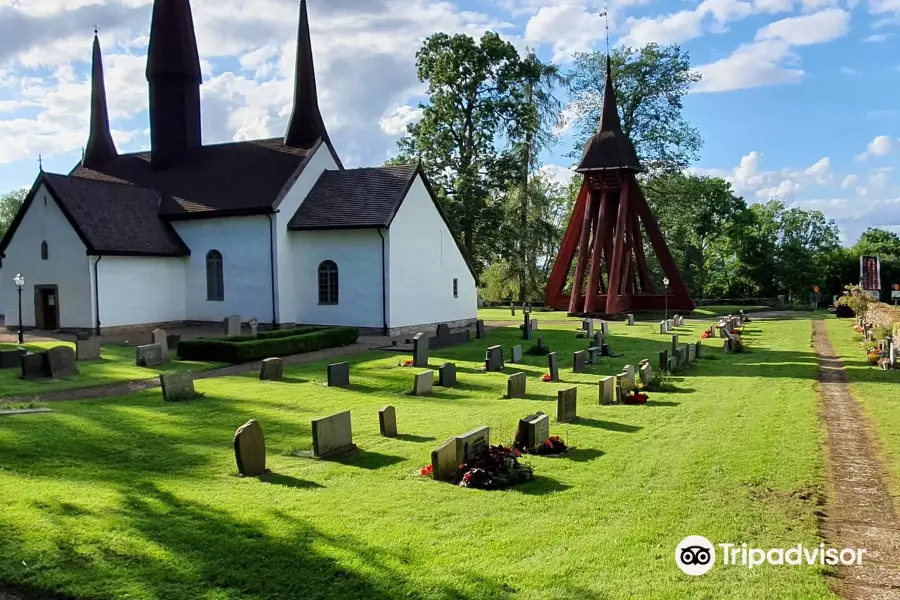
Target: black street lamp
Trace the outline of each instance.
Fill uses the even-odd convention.
[[[13,280],[17,288],[18,296],[18,344],[24,344],[22,324],[22,291],[25,284],[25,278],[19,273],[17,273]]]

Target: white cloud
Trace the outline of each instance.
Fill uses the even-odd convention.
[[[862,74],[858,71],[849,67],[842,67],[838,70],[842,75],[849,76],[858,76]]]
[[[823,184],[827,183],[831,180],[830,165],[830,157],[824,157],[805,170],[805,174],[813,179],[818,183]]]
[[[807,15],[786,18],[769,24],[758,30],[755,41],[782,40],[794,46],[812,45],[831,41],[845,35],[849,27],[850,11],[834,8]]]
[[[863,42],[872,43],[881,43],[886,41],[892,37],[892,34],[872,34],[862,39]]]
[[[858,182],[858,176],[854,174],[850,174],[843,179],[841,183],[841,188],[846,189],[854,185]]]
[[[387,135],[396,136],[400,136],[406,133],[408,125],[418,121],[422,116],[422,109],[408,105],[403,105],[395,108],[392,112],[381,119],[379,123],[382,131]]]
[[[872,140],[867,146],[867,150],[856,157],[857,160],[862,161],[872,157],[882,157],[891,153],[897,145],[894,139],[886,135],[879,135]]]
[[[551,164],[543,166],[540,173],[548,179],[560,185],[568,185],[575,173],[572,167]]]
[[[525,27],[524,36],[525,41],[532,44],[549,43],[553,45],[553,60],[559,62],[568,61],[574,53],[591,51],[596,42],[605,36],[604,22],[597,12],[578,0],[563,0],[563,1],[540,7],[535,15],[529,19]],[[610,27],[615,28],[615,9],[609,9]]]

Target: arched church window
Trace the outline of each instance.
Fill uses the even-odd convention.
[[[217,250],[210,250],[206,256],[207,299],[211,301],[220,301],[224,300],[224,290],[223,261],[222,254]]]
[[[339,297],[338,288],[338,268],[335,262],[327,260],[318,265],[318,288],[319,304],[338,304]]]

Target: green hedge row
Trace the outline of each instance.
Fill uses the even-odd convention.
[[[286,337],[290,337],[323,330],[329,328],[321,326],[301,326],[287,329],[260,331],[256,337],[250,335],[226,336],[205,338],[199,338],[206,340],[213,340],[233,342],[243,342],[254,341],[264,339],[270,339]]]
[[[293,355],[356,343],[359,333],[357,328],[318,328],[314,331],[291,336],[271,337],[267,339],[251,338],[247,341],[230,341],[226,339],[202,339],[181,341],[178,345],[178,357],[182,360],[225,362],[234,364],[254,361],[266,358]]]

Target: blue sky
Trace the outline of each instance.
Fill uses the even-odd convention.
[[[868,225],[900,229],[900,0],[719,0],[689,1],[627,0],[609,3],[611,43],[681,42],[704,78],[686,100],[685,114],[706,140],[695,171],[726,177],[749,202],[778,197],[790,204],[819,209],[839,223],[846,242],[852,243]],[[404,125],[416,117],[422,88],[415,79],[414,54],[424,36],[438,30],[476,34],[495,29],[520,48],[535,47],[543,58],[557,60],[565,69],[573,52],[605,47],[603,20],[596,14],[605,3],[582,0],[308,0],[322,112],[339,152],[348,166],[378,164],[391,154]],[[46,170],[66,173],[77,161],[87,136],[89,60],[93,25],[99,25],[114,134],[120,152],[148,147],[144,65],[151,0],[0,0],[0,191],[32,183],[40,153]],[[204,141],[208,143],[281,135],[289,110],[298,3],[294,0],[192,0],[204,75],[203,96]],[[563,179],[568,173],[571,138],[564,132],[558,146],[545,155],[548,172]]]

